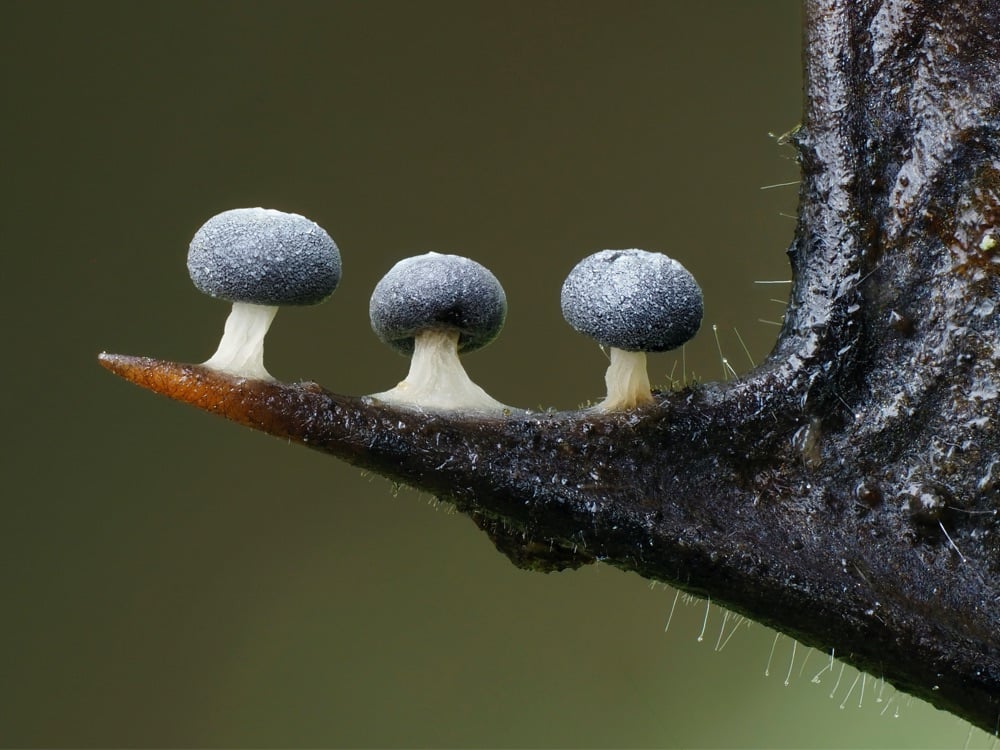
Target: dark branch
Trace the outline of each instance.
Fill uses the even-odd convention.
[[[545,570],[602,561],[699,593],[837,656],[992,732],[1000,710],[1000,252],[1000,2],[989,0],[957,6],[945,2],[812,0],[807,3],[805,116],[795,136],[803,171],[798,229],[789,253],[794,277],[792,298],[778,344],[769,360],[741,381],[659,395],[653,407],[618,416],[578,412],[485,419],[399,411],[368,400],[330,394],[318,386],[241,380],[195,366],[102,354],[103,365],[138,384],[260,430],[293,439],[455,502],[520,566]]]

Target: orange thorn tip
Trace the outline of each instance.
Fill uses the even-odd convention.
[[[321,389],[314,383],[292,384],[242,377],[197,364],[186,364],[152,358],[102,352],[98,357],[99,363],[106,369],[136,385],[156,393],[219,415],[241,424],[273,434],[287,436],[288,430],[276,408],[278,404],[307,392],[315,393]]]
[[[238,387],[245,384],[267,382],[237,376],[198,364],[186,364],[146,357],[101,352],[98,356],[98,361],[104,368],[137,385],[178,400],[187,401],[185,394],[192,389],[197,390]]]

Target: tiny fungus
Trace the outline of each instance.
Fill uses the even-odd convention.
[[[467,411],[481,413],[501,413],[509,408],[491,397],[470,379],[458,356],[487,346],[499,334],[506,316],[506,299],[502,286],[488,269],[465,257],[431,252],[399,261],[377,284],[370,301],[370,319],[373,330],[382,341],[402,354],[412,356],[407,377],[395,387],[371,397],[391,404],[430,409]]]
[[[337,245],[319,225],[300,215],[262,208],[245,208],[225,211],[209,219],[195,234],[190,245],[187,261],[190,276],[195,286],[204,293],[233,303],[218,349],[203,365],[248,378],[273,379],[263,365],[263,341],[279,305],[314,305],[331,296],[341,277],[341,260]]]
[[[693,337],[699,328],[703,312],[702,292],[692,275],[678,262],[663,254],[634,249],[624,250],[603,250],[580,261],[565,280],[561,293],[561,306],[564,317],[573,328],[610,348],[610,365],[606,374],[607,397],[595,408],[605,411],[627,410],[653,401],[646,366],[646,352],[660,352],[677,348]]]

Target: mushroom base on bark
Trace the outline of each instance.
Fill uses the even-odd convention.
[[[647,369],[647,358],[645,352],[636,352],[610,347],[610,364],[605,376],[607,397],[594,408],[603,411],[622,411],[653,403]]]
[[[459,331],[455,330],[431,330],[416,336],[414,340],[414,348],[408,376],[394,388],[384,392],[372,394],[372,398],[398,406],[498,414],[512,409],[494,399],[470,379],[459,359],[458,350]]]
[[[263,345],[266,334],[278,310],[278,306],[260,305],[234,301],[231,313],[225,323],[223,335],[217,350],[203,365],[208,367],[242,377],[266,380],[275,380],[263,365]]]

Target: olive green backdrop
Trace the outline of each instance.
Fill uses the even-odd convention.
[[[605,359],[596,346],[570,330],[559,315],[558,286],[579,257],[607,246],[664,250],[692,269],[706,292],[706,326],[686,350],[687,376],[723,377],[711,324],[735,369],[750,367],[733,327],[758,361],[773,344],[786,287],[752,283],[789,277],[784,249],[792,235],[795,187],[759,188],[797,179],[791,151],[767,135],[792,129],[800,112],[800,12],[796,2],[534,2],[126,3],[6,2],[2,3],[4,324],[0,664],[0,743],[7,746],[961,746],[966,726],[919,703],[877,703],[877,684],[847,695],[854,670],[810,682],[827,657],[777,641],[770,678],[763,675],[774,636],[761,627],[743,628],[716,654],[724,615],[713,605],[700,643],[705,603],[678,604],[669,633],[662,632],[675,594],[605,566],[545,576],[517,571],[462,515],[343,464],[142,392],[98,368],[101,349],[199,362],[213,352],[227,310],[193,289],[184,270],[187,241],[204,219],[225,208],[260,205],[303,213],[326,227],[343,250],[344,278],[335,296],[321,308],[280,311],[268,340],[267,366],[283,379],[309,378],[347,394],[383,390],[402,378],[407,362],[380,345],[367,327],[367,297],[382,273],[401,257],[430,250],[467,254],[489,266],[505,285],[510,305],[507,329],[492,347],[467,359],[468,370],[494,397],[520,406],[569,408],[601,394]],[[679,358],[662,354],[650,360],[653,380],[665,383]]]

